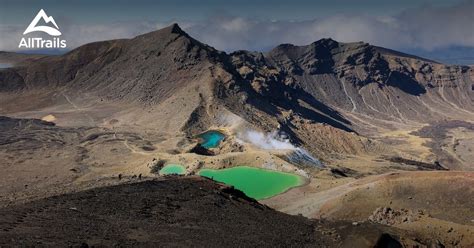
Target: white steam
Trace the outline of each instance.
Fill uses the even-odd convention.
[[[270,150],[288,150],[286,157],[290,163],[296,164],[302,166],[324,167],[324,164],[318,159],[313,157],[309,152],[302,148],[293,145],[285,135],[278,134],[277,132],[273,132],[265,134],[254,130],[246,130],[237,134],[239,142],[244,142],[249,143],[261,149]]]
[[[257,131],[251,130],[247,130],[242,132],[237,135],[238,138],[243,141],[251,144],[259,148],[269,150],[293,150],[298,149],[292,144],[291,144],[289,140],[283,136],[280,135],[276,132],[265,134]]]

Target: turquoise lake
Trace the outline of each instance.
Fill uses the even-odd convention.
[[[201,141],[200,142],[201,146],[207,149],[214,148],[218,147],[221,142],[225,137],[225,135],[219,131],[211,130],[212,131],[208,131],[197,136]]]

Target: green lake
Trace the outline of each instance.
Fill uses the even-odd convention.
[[[184,166],[177,164],[169,164],[165,166],[159,171],[160,176],[161,175],[167,175],[174,174],[181,175],[185,174],[185,170]]]
[[[231,168],[218,170],[208,169],[202,169],[199,173],[199,175],[205,177],[233,186],[242,191],[248,196],[258,200],[271,197],[280,194],[293,187],[302,185],[304,182],[303,178],[297,175],[283,172],[262,169],[248,166],[239,166]]]

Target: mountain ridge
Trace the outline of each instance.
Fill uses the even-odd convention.
[[[48,56],[10,68],[0,70],[0,92],[22,92],[42,89],[59,90],[66,93],[74,99],[86,95],[94,95],[97,99],[137,104],[154,112],[167,113],[165,118],[174,119],[173,130],[182,131],[190,135],[204,131],[219,122],[221,116],[235,114],[259,129],[269,132],[280,130],[288,134],[293,143],[302,145],[312,152],[321,154],[340,150],[330,139],[314,141],[313,129],[328,129],[324,132],[335,132],[350,144],[342,151],[359,152],[368,149],[367,141],[356,135],[370,136],[378,132],[418,126],[446,119],[462,119],[474,122],[474,73],[470,66],[450,66],[360,42],[342,43],[329,39],[322,39],[305,46],[282,44],[267,53],[240,51],[228,54],[217,50],[194,39],[181,29],[176,23],[168,27],[129,39],[90,43],[60,56]],[[168,112],[176,106],[182,106],[174,113]]]

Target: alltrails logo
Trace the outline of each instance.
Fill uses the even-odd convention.
[[[42,8],[24,32],[23,35],[33,32],[42,32],[46,33],[51,36],[60,36],[61,33],[57,24],[52,16],[47,16],[46,12]],[[54,37],[51,39],[44,39],[40,37],[28,38],[23,37],[20,41],[19,48],[66,48],[66,40],[63,40],[58,37]],[[41,19],[46,24],[51,24],[55,26],[41,26],[37,24]]]

